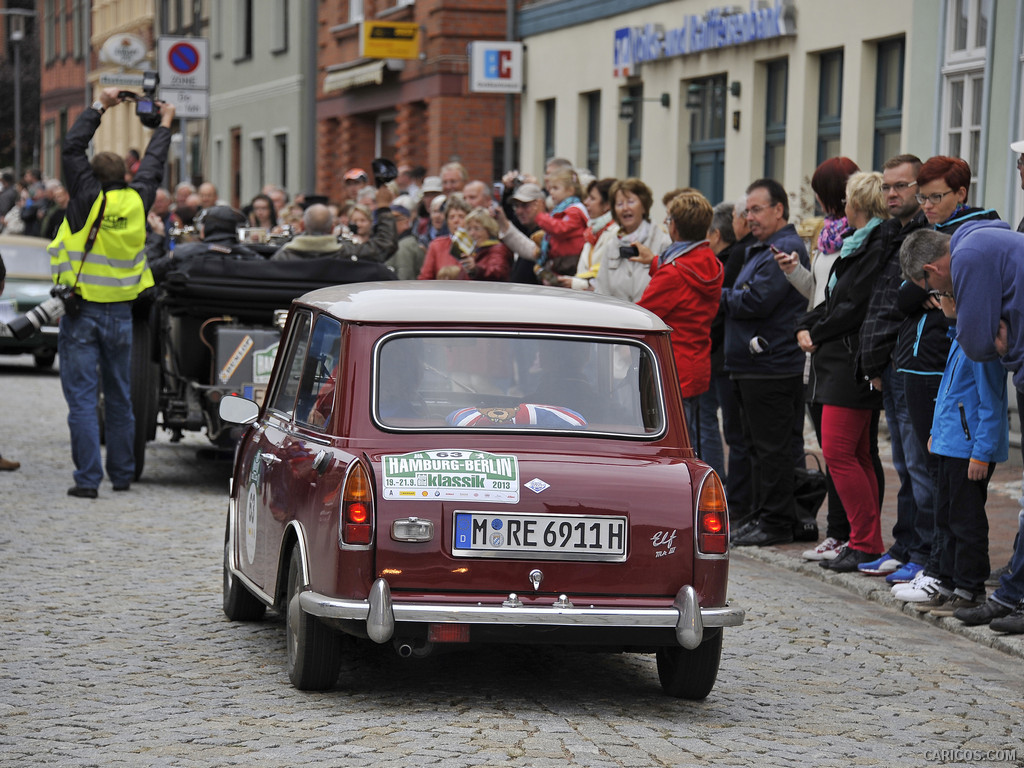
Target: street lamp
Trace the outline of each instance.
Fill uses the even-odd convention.
[[[0,15],[10,16],[10,40],[13,46],[14,54],[14,119],[15,125],[14,162],[15,178],[21,180],[21,85],[20,62],[20,44],[25,37],[24,22],[26,17],[34,17],[36,12],[26,9],[0,9]]]

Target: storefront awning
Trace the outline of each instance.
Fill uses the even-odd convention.
[[[384,59],[367,63],[328,73],[325,77],[323,87],[323,94],[343,91],[353,88],[373,84],[379,84],[383,83],[385,63]]]

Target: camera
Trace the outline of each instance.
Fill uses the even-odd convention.
[[[152,129],[159,127],[161,122],[161,111],[159,102],[154,98],[159,84],[159,72],[151,70],[146,70],[143,75],[143,95],[141,96],[131,91],[120,91],[119,95],[121,99],[134,101],[136,106],[135,112],[143,126]]]
[[[50,290],[51,297],[42,302],[21,316],[7,323],[11,333],[17,340],[25,340],[41,329],[45,325],[55,325],[61,316],[66,314],[72,316],[78,313],[80,299],[74,292],[72,287],[65,285],[56,285]]]
[[[769,342],[763,337],[759,336],[755,336],[750,339],[748,346],[748,349],[751,355],[755,357],[762,355],[769,351],[770,347]]]
[[[634,244],[620,244],[619,249],[619,254],[620,258],[627,259],[638,256],[638,247]]]

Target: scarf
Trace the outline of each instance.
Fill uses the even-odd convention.
[[[575,196],[570,196],[557,205],[551,212],[552,216],[562,213],[575,204],[580,204],[581,202],[579,198]],[[536,265],[541,266],[545,264],[548,258],[548,253],[550,249],[550,235],[546,233],[541,243],[541,252]]]
[[[872,231],[881,224],[882,219],[878,217],[873,217],[865,226],[859,229],[855,230],[842,241],[839,258],[842,259],[846,258],[860,248],[866,241]],[[830,295],[838,280],[837,273],[837,269],[834,265],[826,289],[826,298]]]
[[[682,241],[672,242],[665,251],[658,256],[658,266],[660,267],[671,263],[677,258],[686,254],[699,246],[707,244],[708,240],[703,240],[694,242]]]
[[[651,234],[652,226],[649,221],[644,220],[638,228],[631,233],[624,233],[620,230],[618,237],[622,244],[632,244],[640,242],[646,242]]]
[[[596,242],[600,235],[606,228],[612,224],[612,215],[610,211],[600,216],[590,220],[588,228],[584,234],[585,242],[593,246]]]
[[[835,217],[826,215],[818,239],[817,248],[820,253],[827,254],[833,254],[840,250],[843,244],[843,233],[849,226],[845,216]]]

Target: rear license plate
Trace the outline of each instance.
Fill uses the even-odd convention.
[[[500,514],[456,511],[454,517],[452,554],[458,557],[484,557],[526,559],[554,559],[619,562],[625,561],[627,541],[627,521],[625,517],[587,517],[581,516]]]

